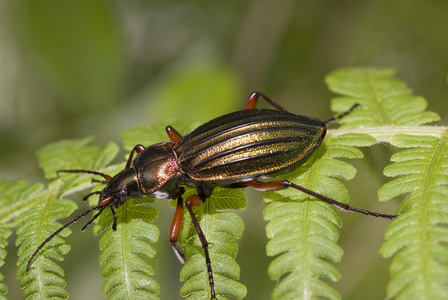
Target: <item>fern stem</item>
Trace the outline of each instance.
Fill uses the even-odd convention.
[[[425,136],[430,136],[440,138],[448,132],[448,127],[444,126],[403,126],[391,125],[389,126],[371,127],[367,127],[352,129],[346,129],[344,128],[328,130],[327,136],[335,137],[349,133],[354,133],[367,134],[371,136],[376,139],[378,143],[383,142],[390,142],[391,137],[397,134],[403,134]]]

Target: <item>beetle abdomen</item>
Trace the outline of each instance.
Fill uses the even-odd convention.
[[[175,149],[180,164],[184,172],[190,177],[196,180],[205,181],[239,180],[252,178],[284,170],[294,165],[298,165],[304,162],[309,155],[321,144],[326,132],[326,124],[317,119],[274,110],[268,110],[252,109],[231,113],[215,119],[197,128],[181,139]]]

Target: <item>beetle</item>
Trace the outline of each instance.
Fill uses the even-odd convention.
[[[43,247],[47,243],[64,229],[93,211],[98,211],[82,229],[84,231],[106,208],[110,208],[114,218],[112,228],[116,231],[117,217],[114,210],[131,197],[144,197],[149,196],[160,199],[177,199],[177,204],[170,230],[170,242],[175,254],[181,262],[185,263],[184,255],[177,244],[183,222],[184,204],[187,209],[197,232],[204,252],[209,281],[211,298],[216,300],[216,295],[213,277],[212,264],[209,254],[209,245],[193,210],[209,198],[215,187],[240,188],[250,187],[260,191],[274,191],[291,188],[301,191],[340,209],[393,220],[395,215],[377,213],[349,206],[285,180],[263,181],[279,173],[290,171],[304,163],[321,144],[327,131],[327,126],[344,117],[359,105],[355,105],[346,112],[326,122],[310,117],[293,114],[262,93],[254,92],[248,97],[243,109],[214,119],[198,127],[183,137],[171,125],[165,128],[170,140],[146,147],[137,144],[130,153],[125,168],[113,177],[96,171],[80,170],[62,170],[58,172],[85,173],[102,176],[107,184],[102,191],[97,191],[84,196],[83,201],[98,193],[99,203],[68,222],[44,240],[37,248],[29,260],[26,269],[28,271],[34,258]],[[276,109],[256,109],[260,97]],[[184,200],[182,196],[185,191],[184,186],[192,187],[198,192]]]

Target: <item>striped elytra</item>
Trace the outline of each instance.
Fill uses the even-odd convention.
[[[318,119],[275,110],[263,109],[252,109],[231,113],[217,118],[197,128],[182,138],[175,148],[180,166],[192,179],[200,181],[220,181],[224,180],[235,181],[255,178],[260,176],[287,170],[305,162],[312,152],[321,144],[326,132],[326,124]]]

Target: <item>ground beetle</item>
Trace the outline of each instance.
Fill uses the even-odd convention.
[[[76,217],[49,236],[32,255],[28,262],[26,270],[28,271],[33,259],[45,244],[67,227],[94,210],[99,212],[83,227],[82,231],[97,218],[105,208],[110,208],[114,217],[113,230],[117,225],[117,218],[113,208],[122,205],[129,197],[148,196],[167,199],[178,199],[170,231],[170,242],[175,253],[181,262],[185,264],[185,259],[177,244],[184,216],[183,186],[194,187],[198,193],[187,198],[185,204],[194,224],[205,254],[212,300],[216,298],[213,279],[212,266],[208,249],[209,245],[201,229],[193,210],[205,201],[212,193],[214,187],[241,188],[250,187],[262,191],[275,191],[291,187],[328,203],[344,211],[352,211],[381,218],[394,219],[394,215],[376,213],[352,207],[329,198],[285,180],[260,181],[277,173],[289,171],[304,163],[309,156],[317,149],[324,139],[328,125],[350,113],[357,105],[341,115],[326,122],[310,117],[292,114],[262,93],[254,92],[249,97],[242,111],[231,113],[217,118],[204,124],[183,137],[171,126],[165,127],[170,140],[147,147],[136,145],[131,152],[124,170],[113,177],[99,172],[83,170],[63,170],[59,172],[86,173],[102,176],[108,184],[102,191],[90,193],[84,199],[99,193],[99,203]],[[276,109],[255,109],[260,96]]]

